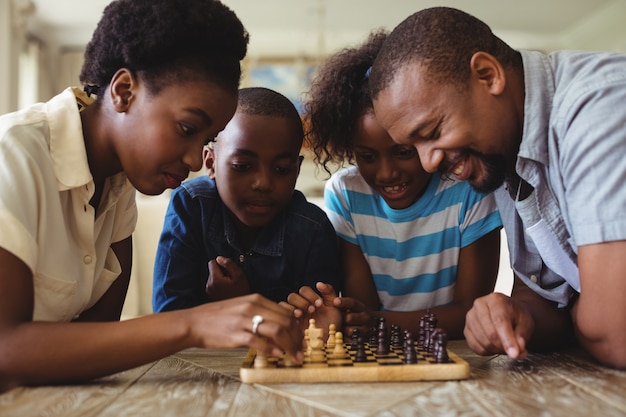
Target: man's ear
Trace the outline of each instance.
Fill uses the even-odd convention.
[[[495,57],[485,52],[479,51],[472,56],[470,62],[471,78],[475,80],[480,84],[485,86],[492,95],[500,95],[504,90],[506,83],[506,74],[503,67]]]
[[[129,108],[134,99],[134,98],[138,84],[135,76],[129,69],[123,68],[117,71],[112,78],[109,89],[110,96],[115,110],[120,113],[126,112]]]
[[[203,160],[205,169],[207,176],[211,179],[215,179],[215,156],[214,149],[206,145],[203,149]]]

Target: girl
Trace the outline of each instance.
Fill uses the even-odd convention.
[[[319,282],[318,289],[324,296],[324,301],[309,288],[302,288],[299,294],[292,294],[288,301],[301,312],[332,305],[344,311],[344,325],[348,334],[356,327],[367,333],[375,317],[384,316],[388,321],[417,334],[420,318],[428,309],[437,315],[440,327],[446,330],[450,338],[462,338],[466,313],[472,305],[474,299],[493,291],[498,269],[501,221],[492,196],[477,193],[465,182],[457,182],[427,173],[422,167],[415,147],[396,144],[376,120],[368,86],[368,72],[386,36],[384,32],[372,33],[366,43],[357,48],[343,50],[328,59],[321,67],[312,85],[306,107],[310,129],[307,136],[316,159],[330,175],[330,163],[341,166],[346,162],[357,165],[333,173],[325,188],[325,203],[328,215],[337,231],[345,279],[343,297],[335,299],[333,288]],[[323,319],[324,311],[317,311],[319,321],[325,323],[337,316],[335,312]]]
[[[202,147],[222,130],[235,112],[241,60],[246,54],[248,36],[237,16],[220,2],[203,0],[117,0],[108,5],[86,50],[81,76],[85,92],[69,89],[45,103],[0,117],[0,356],[0,391],[15,386],[79,381],[102,376],[150,362],[188,347],[220,347],[251,346],[269,353],[291,352],[299,356],[301,338],[297,325],[286,310],[259,295],[252,295],[178,311],[118,322],[131,273],[131,236],[136,222],[135,190],[152,195],[180,185],[190,172],[202,168]]]

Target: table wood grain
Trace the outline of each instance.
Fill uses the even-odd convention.
[[[601,417],[626,416],[626,372],[607,368],[595,363],[588,355],[577,349],[545,354],[531,354],[526,360],[516,361],[504,356],[480,357],[471,352],[464,341],[451,341],[448,346],[471,365],[471,375],[467,380],[454,381],[291,384],[245,384],[238,377],[248,349],[218,350],[189,349],[150,364],[83,384],[74,385],[16,388],[0,395],[0,416],[90,417],[157,416],[187,417],[200,416],[318,417],[328,416],[370,417],[417,416],[528,416]]]

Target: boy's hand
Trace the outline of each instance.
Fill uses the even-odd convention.
[[[322,328],[326,338],[328,334],[328,330],[330,323],[335,324],[338,330],[342,327],[342,314],[340,310],[333,305],[334,301],[337,297],[334,288],[329,284],[318,282],[315,286],[322,296],[315,292],[311,287],[305,286],[301,287],[298,293],[292,293],[288,295],[287,303],[280,304],[292,311],[300,326],[303,332],[308,327],[310,318],[316,319],[316,326]]]
[[[369,311],[363,303],[353,298],[347,297],[338,297],[333,300],[333,305],[344,312],[344,330],[348,338],[352,333],[353,329],[358,329],[361,335],[367,335],[374,322],[374,316]]]
[[[485,355],[505,353],[513,359],[524,359],[527,355],[526,345],[534,329],[534,322],[528,310],[512,298],[499,293],[493,293],[486,296],[476,299],[473,306],[467,313],[464,335],[470,348],[478,354]]]
[[[216,259],[209,261],[208,266],[209,274],[205,288],[205,291],[212,301],[217,301],[232,298],[249,294],[250,290],[247,279],[242,269],[232,259],[219,256]]]

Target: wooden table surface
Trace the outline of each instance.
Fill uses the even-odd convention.
[[[464,341],[451,341],[448,347],[471,364],[471,377],[463,381],[293,384],[262,385],[242,383],[239,378],[239,370],[246,354],[246,349],[208,351],[199,349],[186,350],[156,362],[81,385],[27,388],[17,388],[0,395],[0,416],[118,417],[125,416],[170,416],[174,417],[207,416],[309,417],[320,416],[478,416],[536,416],[599,417],[626,416],[626,372],[599,366],[579,349],[547,354],[532,354],[524,361],[514,361],[505,356],[480,357],[470,351]]]

